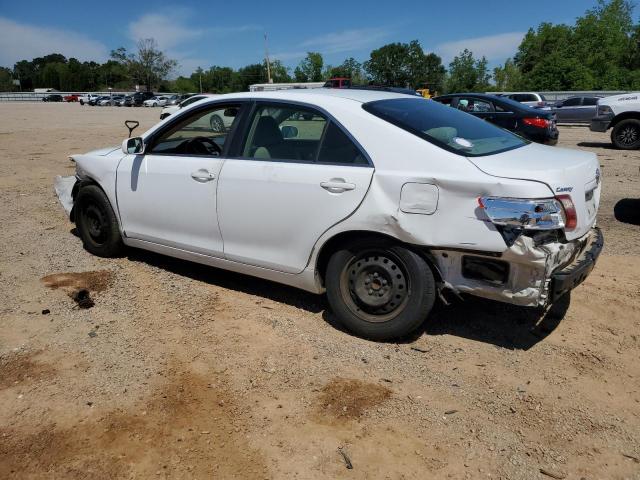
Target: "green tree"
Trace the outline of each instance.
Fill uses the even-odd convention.
[[[0,67],[0,91],[13,91],[13,84],[12,71],[9,69],[4,67]]]
[[[522,75],[522,88],[531,89],[554,89],[558,88],[571,90],[588,89],[615,89],[632,88],[637,77],[635,71],[640,65],[640,30],[633,20],[633,4],[627,0],[599,0],[596,6],[577,19],[574,25],[543,23],[535,29],[530,29],[520,45],[514,60]]]
[[[248,91],[251,84],[262,83],[267,83],[267,77],[266,66],[263,64],[250,64],[237,70],[237,80],[234,86],[234,91]]]
[[[363,65],[365,70],[373,82],[383,85],[403,87],[418,87],[426,84],[435,85],[441,85],[445,71],[440,58],[433,53],[425,54],[420,44],[416,39],[408,43],[393,43],[385,45],[371,52],[370,57]]]
[[[453,59],[449,66],[449,75],[447,79],[446,85],[448,92],[479,92],[488,90],[490,87],[490,76],[487,66],[487,61],[485,57],[476,60],[470,50],[464,49],[460,54]]]
[[[353,57],[349,57],[340,65],[329,68],[327,78],[336,77],[343,77],[350,78],[354,85],[362,84],[366,82],[366,75],[363,70],[361,62],[356,61]]]
[[[121,47],[111,52],[112,59],[124,66],[131,80],[135,82],[146,86],[147,91],[152,90],[153,86],[166,79],[169,74],[174,71],[177,66],[177,61],[169,58],[161,51],[158,49],[157,42],[152,38],[146,38],[138,41],[136,54],[127,54],[126,49]]]
[[[270,68],[271,78],[274,83],[286,83],[291,82],[292,79],[289,73],[289,69],[285,66],[284,66],[280,60],[274,59],[276,60],[270,60]],[[266,72],[266,59],[264,64],[264,68]]]
[[[173,81],[171,86],[171,90],[180,93],[192,93],[199,92],[199,87],[193,82],[191,78],[188,78],[183,76],[179,76]]]
[[[494,68],[493,77],[495,83],[494,88],[497,91],[516,91],[521,89],[522,81],[522,75],[519,68],[514,63],[512,58],[507,59],[503,65]]]
[[[324,63],[322,55],[317,52],[308,52],[306,57],[301,61],[294,71],[295,80],[298,82],[319,82],[323,80],[323,67]]]

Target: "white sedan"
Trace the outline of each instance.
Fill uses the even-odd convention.
[[[352,332],[371,339],[392,339],[408,334],[426,319],[440,292],[467,293],[523,306],[544,307],[577,286],[591,271],[603,245],[601,232],[594,227],[601,189],[599,167],[595,154],[534,144],[470,115],[424,99],[384,91],[319,89],[302,91],[250,92],[219,96],[185,108],[138,137],[123,140],[123,145],[74,156],[77,167],[76,179],[58,179],[57,190],[88,251],[104,258],[122,254],[124,247],[136,247],[290,285],[316,293],[325,292],[334,315]],[[210,120],[216,116],[224,119],[224,128]]]
[[[146,107],[152,107],[165,106],[168,100],[168,97],[162,96],[155,96],[150,99],[144,101],[143,104]]]

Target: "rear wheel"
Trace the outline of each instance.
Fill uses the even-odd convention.
[[[619,149],[632,150],[640,148],[640,120],[632,119],[626,119],[628,120],[623,120],[616,124],[611,133],[611,139],[614,146]]]
[[[389,241],[372,239],[352,242],[334,253],[328,263],[326,277],[327,298],[337,318],[352,332],[360,336],[376,340],[389,340],[407,335],[422,324],[433,306],[435,299],[435,281],[431,269],[423,258],[411,251]]]
[[[76,225],[85,249],[95,255],[102,257],[114,257],[122,253],[124,246],[121,236],[117,219],[108,199],[103,191],[97,185],[89,185],[80,189],[75,199]]]

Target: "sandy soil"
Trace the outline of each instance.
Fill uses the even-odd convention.
[[[337,326],[323,298],[281,286],[139,251],[130,251],[127,257],[116,260],[95,258],[84,251],[51,190],[54,175],[74,172],[67,154],[119,143],[126,134],[124,119],[140,119],[142,131],[157,121],[159,109],[94,108],[70,104],[4,104],[0,108],[0,479],[236,478],[359,479],[467,478],[538,479],[640,479],[640,228],[631,216],[640,210],[631,199],[640,197],[640,153],[611,150],[606,136],[581,127],[561,128],[561,145],[597,152],[603,167],[604,191],[599,220],[606,237],[606,249],[591,277],[548,315],[472,298],[447,307],[439,304],[425,327],[413,337],[401,343],[373,343],[349,336]],[[77,287],[89,288],[96,306],[79,310],[68,294]]]

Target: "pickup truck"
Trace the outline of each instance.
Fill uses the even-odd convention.
[[[616,148],[626,150],[640,149],[640,93],[629,93],[611,96],[599,99],[597,107],[596,115],[591,121],[590,130],[597,132],[605,132],[611,128],[611,141]]]
[[[78,98],[80,105],[89,104],[91,100],[98,98],[98,94],[84,94]]]

